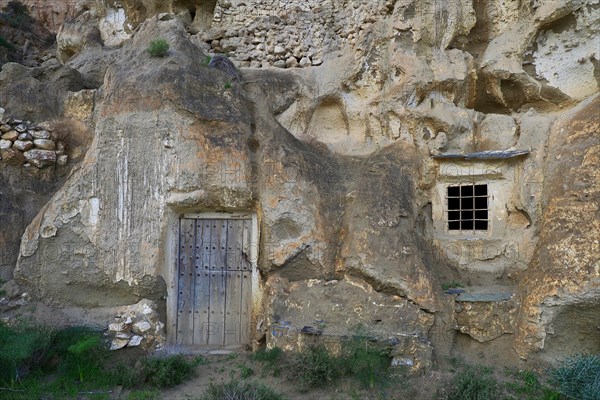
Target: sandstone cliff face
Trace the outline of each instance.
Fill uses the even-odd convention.
[[[293,348],[302,344],[301,327],[320,325],[326,334],[342,336],[361,323],[381,339],[394,340],[398,362],[420,367],[458,352],[474,359],[514,364],[518,359],[546,360],[570,352],[600,349],[593,327],[599,323],[593,311],[598,302],[598,96],[597,1],[522,3],[451,1],[262,2],[154,2],[148,1],[82,2],[73,20],[63,25],[58,35],[58,56],[79,89],[97,87],[91,110],[82,113],[95,135],[84,159],[24,232],[15,273],[18,282],[49,304],[89,307],[127,305],[146,297],[166,305],[167,335],[174,330],[173,306],[177,295],[177,222],[183,214],[204,212],[256,212],[259,223],[257,282],[250,339],[262,339]],[[484,183],[489,190],[489,228],[482,232],[452,232],[447,229],[447,186]],[[205,65],[206,55],[226,51],[241,70],[241,81]],[[164,37],[172,45],[167,58],[151,58],[145,50],[155,37]],[[576,342],[568,338],[566,318],[582,328]],[[445,293],[441,286],[458,281],[465,287],[460,295]],[[5,108],[12,113],[22,112],[16,103]]]

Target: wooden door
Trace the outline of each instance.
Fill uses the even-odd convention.
[[[252,267],[249,261],[251,232],[251,220],[233,219],[200,219],[184,218],[180,220],[179,239],[177,321],[176,342],[182,345],[210,345],[215,347],[240,344],[247,342],[251,319],[251,307]]]

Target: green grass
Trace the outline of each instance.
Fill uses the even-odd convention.
[[[170,46],[166,40],[162,38],[158,38],[151,41],[147,49],[148,53],[153,57],[165,57],[167,54]]]
[[[55,350],[52,346],[54,334],[51,330],[39,328],[38,329],[22,325],[18,326],[9,326],[4,324],[0,324],[0,382],[3,386],[14,387],[23,379],[25,374],[34,371],[46,362]]]
[[[204,357],[189,358],[179,355],[167,357],[149,357],[142,359],[139,368],[116,361],[114,352],[110,352],[101,332],[85,327],[72,327],[59,330],[23,324],[12,326],[0,323],[0,385],[4,390],[0,391],[0,398],[8,400],[20,400],[40,398],[51,398],[55,399],[76,398],[80,392],[94,392],[86,396],[92,399],[101,399],[108,398],[108,391],[118,385],[128,388],[137,388],[141,390],[133,393],[131,398],[147,399],[158,398],[155,391],[143,392],[150,387],[160,388],[174,386],[193,376],[196,366],[205,362]]]
[[[128,394],[128,395],[125,400],[161,400],[162,398],[161,394],[157,389],[149,391],[147,390],[138,391],[134,391]]]
[[[509,372],[509,376],[513,379],[506,382],[506,391],[520,399],[525,400],[560,400],[560,394],[542,384],[539,377],[535,372],[527,370],[523,370],[525,371]]]
[[[252,381],[230,381],[230,382],[218,385],[211,384],[200,399],[203,400],[265,400],[285,400],[285,397],[263,384]]]
[[[463,359],[451,359],[454,374],[451,379],[445,382],[437,391],[437,400],[557,400],[561,400],[561,395],[544,383],[542,377],[530,370],[513,371],[507,368],[502,371],[496,371],[490,367],[467,365]]]

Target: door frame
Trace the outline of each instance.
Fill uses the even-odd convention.
[[[255,320],[255,313],[261,300],[260,281],[259,272],[257,268],[257,264],[259,255],[259,242],[260,234],[257,214],[253,212],[233,212],[229,213],[215,212],[199,212],[197,213],[187,213],[176,215],[171,221],[166,245],[165,258],[166,256],[165,264],[167,267],[163,274],[167,283],[168,291],[166,302],[167,320],[166,330],[167,338],[167,344],[172,345],[176,344],[177,308],[178,278],[177,274],[179,251],[179,221],[184,218],[197,219],[251,220],[251,242],[248,256],[252,269],[251,273],[252,285],[251,304],[252,314],[250,319],[252,327]],[[254,332],[250,331],[246,334],[248,342],[253,338]]]

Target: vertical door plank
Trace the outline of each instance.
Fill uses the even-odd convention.
[[[195,224],[193,219],[180,219],[180,226],[179,253],[178,281],[177,334],[177,343],[183,345],[188,345],[192,344],[193,334],[193,310],[194,304],[193,292],[194,288],[193,283],[193,271],[195,243]]]
[[[242,271],[227,271],[227,276],[226,305],[225,326],[224,331],[225,341],[225,345],[241,344],[241,332],[240,328],[241,308],[241,297],[242,289],[241,285],[242,281]]]
[[[227,258],[226,309],[224,333],[225,339],[225,345],[237,344],[241,342],[240,326],[241,308],[241,286],[242,278],[241,273],[243,229],[243,221],[239,220],[229,220],[227,234]]]
[[[211,234],[213,225],[212,220],[206,220],[201,220],[202,227],[201,264],[202,271],[198,289],[200,293],[198,308],[200,312],[200,319],[197,323],[201,329],[201,342],[198,344],[208,344],[208,338],[210,330],[210,297],[211,289],[210,285],[211,281],[210,271],[211,271],[212,238]]]
[[[200,219],[195,219],[196,230],[194,268],[194,309],[193,330],[194,334],[192,343],[196,345],[206,344],[205,331],[208,320],[208,310],[209,284],[208,273],[205,269],[204,260],[207,254],[204,250],[205,244],[205,235],[210,241],[210,228],[204,230],[204,221]]]
[[[222,345],[224,341],[225,304],[226,288],[226,271],[225,260],[227,241],[227,225],[226,220],[212,220],[211,241],[211,249],[210,312],[210,328],[211,332],[208,339],[208,345]]]
[[[242,242],[243,238],[243,220],[230,220],[226,222],[228,226],[227,235],[227,251],[226,258],[227,270],[232,271],[241,269],[242,248],[243,244]]]
[[[242,246],[242,257],[241,264],[242,270],[251,270],[250,258],[251,256],[251,248],[253,245],[251,235],[251,220],[242,220],[243,227]]]
[[[241,271],[241,295],[240,318],[240,333],[242,342],[246,342],[250,340],[251,334],[251,312],[252,306],[251,302],[252,280],[252,276],[251,271]]]
[[[242,273],[241,279],[240,312],[240,335],[242,341],[247,342],[251,337],[250,332],[252,301],[252,266],[250,261],[252,250],[253,252],[252,246],[256,245],[251,241],[256,239],[251,236],[251,220],[243,220],[242,257],[241,263]]]

